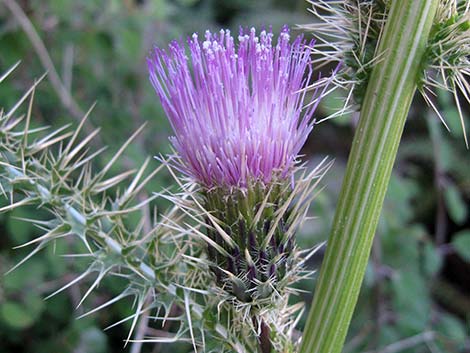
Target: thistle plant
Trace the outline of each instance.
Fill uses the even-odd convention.
[[[128,342],[139,318],[150,319],[160,328],[165,321],[178,321],[178,327],[164,337],[143,337],[135,341],[161,342],[190,341],[195,352],[282,353],[340,353],[362,281],[398,146],[412,100],[417,90],[445,124],[432,99],[436,89],[449,90],[454,97],[467,143],[461,101],[470,101],[469,76],[470,0],[312,1],[312,10],[324,23],[306,26],[317,37],[316,43],[298,37],[292,41],[287,27],[283,28],[276,42],[272,31],[241,30],[236,41],[229,31],[207,32],[202,40],[195,33],[186,44],[172,41],[167,50],[155,48],[148,58],[150,79],[173,128],[173,155],[158,158],[176,182],[176,188],[157,192],[143,201],[136,200],[148,181],[162,168],[150,168],[151,158],[136,170],[109,175],[113,164],[133,140],[135,133],[104,167],[95,172],[95,158],[101,151],[89,153],[89,143],[99,131],[78,139],[86,117],[74,132],[65,127],[48,133],[44,128],[31,128],[32,106],[36,83],[12,109],[0,112],[0,192],[11,201],[0,213],[25,205],[35,205],[49,211],[49,220],[32,220],[45,234],[23,245],[35,248],[19,265],[48,245],[66,238],[84,250],[69,257],[88,260],[87,270],[52,295],[94,274],[95,278],[79,304],[108,276],[124,277],[127,287],[121,294],[88,313],[92,313],[128,296],[134,296],[135,313],[119,322],[132,321]],[[315,189],[330,164],[324,161],[310,172],[300,160],[300,151],[315,124],[314,113],[321,98],[327,93],[329,81],[347,90],[344,109],[358,109],[360,118],[315,295],[302,340],[294,330],[304,307],[288,303],[291,295],[297,293],[295,282],[312,274],[303,267],[305,262],[318,248],[300,251],[294,236],[305,217]],[[150,221],[144,216],[134,225],[128,215],[147,209],[156,197],[171,201],[172,208]],[[342,62],[339,71],[329,78],[312,82],[313,65],[321,66],[330,62]],[[26,116],[18,116],[18,108],[29,98]]]
[[[221,30],[217,35],[207,31],[202,42],[195,33],[188,41],[189,55],[181,42],[171,42],[168,51],[156,48],[148,60],[151,81],[172,125],[175,135],[171,140],[177,154],[167,163],[185,176],[186,183],[179,182],[191,195],[191,203],[180,201],[174,196],[171,200],[194,218],[201,227],[200,238],[205,242],[206,256],[203,260],[212,273],[215,283],[214,292],[218,315],[232,322],[229,333],[253,352],[293,352],[295,345],[292,335],[295,321],[290,318],[297,309],[288,305],[289,294],[296,291],[291,287],[297,280],[305,275],[302,271],[303,257],[295,242],[295,232],[305,217],[313,189],[327,166],[322,165],[307,175],[299,164],[298,155],[314,124],[313,114],[325,89],[325,80],[310,84],[312,72],[310,57],[312,43],[307,43],[301,35],[291,43],[288,28],[284,26],[275,44],[272,32],[263,30],[258,36],[254,28],[240,31],[237,47],[229,31]],[[303,109],[307,86],[315,87],[314,99]],[[301,174],[297,181],[294,174]]]
[[[186,56],[184,44],[172,42],[168,51],[156,48],[149,60],[150,77],[175,132],[172,142],[176,153],[167,159],[160,157],[161,166],[149,172],[150,158],[138,169],[109,176],[113,165],[143,128],[134,133],[105,166],[94,172],[96,158],[104,149],[89,153],[90,142],[98,133],[98,129],[80,140],[81,130],[92,110],[88,112],[78,127],[72,132],[67,126],[48,133],[46,128],[31,128],[33,99],[38,80],[8,113],[0,112],[0,192],[11,201],[0,212],[6,212],[25,205],[34,205],[48,211],[50,219],[23,220],[32,222],[45,232],[22,246],[34,248],[18,266],[47,246],[66,239],[76,252],[66,256],[73,260],[84,259],[88,265],[85,271],[49,296],[55,295],[75,284],[95,276],[79,305],[108,277],[115,276],[125,279],[126,287],[118,296],[81,316],[89,315],[129,296],[134,297],[134,313],[109,327],[131,320],[131,327],[126,342],[173,342],[180,340],[191,342],[195,352],[294,352],[299,342],[295,329],[303,309],[302,304],[289,304],[290,295],[298,293],[293,284],[312,275],[303,266],[319,247],[301,251],[295,243],[295,233],[305,218],[316,187],[330,164],[324,161],[310,172],[300,163],[299,153],[314,125],[313,114],[330,80],[311,82],[312,70],[310,61],[311,47],[301,36],[291,42],[288,28],[284,26],[276,44],[271,31],[241,31],[237,46],[229,31],[221,31],[218,35],[207,32],[202,43],[195,34],[189,41],[190,57]],[[158,328],[168,321],[178,321],[179,327],[161,337],[131,338],[139,319],[149,320]],[[146,185],[164,167],[174,178],[178,188],[155,193],[141,200],[140,196]],[[174,205],[159,217],[146,218],[149,205],[158,197],[168,199]],[[309,103],[304,106],[307,85],[316,89]],[[27,114],[18,116],[18,108],[29,99]],[[143,212],[136,225],[128,219],[134,212]],[[0,83],[12,72],[13,68],[0,79]]]
[[[358,296],[397,151],[410,106],[416,91],[419,91],[431,108],[445,121],[433,102],[434,91],[440,88],[451,92],[456,101],[466,144],[467,140],[461,105],[461,95],[469,103],[469,87],[466,79],[469,74],[468,50],[470,1],[447,0],[347,1],[319,1],[311,1],[312,12],[319,17],[320,23],[307,26],[324,46],[315,52],[320,61],[342,61],[343,65],[338,74],[337,83],[348,90],[345,106],[353,106],[361,113],[354,139],[326,253],[306,327],[300,352],[340,353]]]

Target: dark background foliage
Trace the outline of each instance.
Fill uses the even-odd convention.
[[[172,0],[48,0],[4,0],[0,5],[0,72],[4,72],[19,59],[21,64],[11,77],[0,86],[0,105],[8,110],[44,71],[49,71],[48,79],[38,87],[33,114],[33,124],[57,127],[69,123],[76,127],[82,114],[96,101],[87,129],[102,127],[96,146],[109,145],[102,160],[109,158],[135,129],[147,121],[146,130],[119,161],[121,168],[137,166],[148,156],[169,152],[169,126],[147,78],[145,57],[154,44],[164,46],[172,39],[183,39],[194,32],[224,27],[237,31],[240,26],[273,26],[275,32],[284,24],[294,25],[314,21],[307,12],[308,4],[303,0]],[[440,94],[435,98],[453,130],[449,134],[420,99],[416,98],[396,163],[368,269],[345,352],[469,352],[470,288],[470,152],[465,148],[456,110],[448,94]],[[70,352],[79,353],[130,352],[133,345],[123,346],[129,325],[122,325],[103,332],[103,328],[130,313],[131,302],[121,302],[109,309],[85,319],[75,319],[84,309],[74,309],[87,286],[77,285],[47,301],[42,299],[75,277],[82,266],[57,256],[68,251],[59,245],[39,254],[10,275],[0,277],[0,352]],[[308,247],[326,239],[333,215],[338,192],[357,117],[354,113],[323,123],[316,127],[304,149],[305,157],[313,164],[327,155],[336,160],[325,181],[326,187],[311,206],[315,219],[307,221],[298,237],[301,246]],[[43,218],[42,210],[25,208],[0,216],[0,272],[4,273],[26,254],[28,250],[12,248],[38,235],[38,230],[28,223],[16,218]],[[109,281],[84,304],[89,309],[107,300],[120,289],[120,283]],[[20,25],[22,19],[9,10],[5,3],[18,4],[39,35],[39,40]],[[325,99],[317,114],[323,117],[342,105],[341,95]],[[160,190],[171,182],[169,177],[161,172],[148,188],[149,192]],[[46,56],[50,57],[63,86],[58,89],[51,81],[54,76]],[[145,344],[141,352],[166,352],[170,347]],[[314,280],[300,284],[308,291],[300,298],[310,303]],[[186,345],[171,346],[172,352],[187,352],[191,348]],[[68,91],[76,102],[76,106],[59,96]],[[320,266],[321,254],[310,262],[312,268]],[[40,40],[48,51],[40,51]],[[8,202],[2,198],[0,206]]]

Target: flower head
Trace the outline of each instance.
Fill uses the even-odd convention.
[[[288,178],[300,150],[313,126],[312,115],[318,102],[312,104],[301,114],[305,90],[301,90],[308,84],[312,73],[310,62],[310,47],[300,35],[291,43],[288,28],[284,26],[276,42],[271,31],[261,31],[258,36],[254,28],[247,31],[241,29],[237,46],[229,30],[222,30],[217,34],[207,31],[202,42],[195,33],[188,41],[189,51],[187,56],[184,44],[174,41],[170,44],[168,52],[157,47],[148,61],[151,81],[160,99],[174,131],[175,136],[171,138],[172,143],[182,160],[180,167],[184,172],[206,187],[246,187],[251,181],[268,183],[276,176]]]

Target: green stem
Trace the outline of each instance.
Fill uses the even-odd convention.
[[[390,2],[391,7],[379,49],[379,59],[373,70],[361,111],[360,121],[354,139],[327,249],[304,334],[300,353],[337,353],[341,352],[365,272],[373,240],[403,129],[417,85],[421,64],[439,0],[395,0]]]

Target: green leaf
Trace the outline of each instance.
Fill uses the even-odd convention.
[[[67,296],[62,294],[63,295],[57,295],[44,302],[47,304],[47,314],[51,321],[52,322],[60,322],[64,320],[64,318],[68,318],[72,316],[73,309],[74,309],[71,305]],[[78,322],[82,320],[77,320]]]
[[[80,337],[79,346],[79,351],[87,352],[102,353],[107,353],[107,336],[99,329],[95,327],[90,327],[81,333]]]
[[[386,325],[382,327],[381,328],[378,333],[379,335],[379,342],[380,346],[384,346],[392,344],[400,340],[400,335],[397,331],[397,327],[393,325]]]
[[[449,215],[454,222],[460,225],[466,220],[467,216],[467,206],[462,197],[458,189],[455,185],[449,185],[446,189],[444,193],[444,198],[445,202]]]
[[[32,325],[34,321],[34,316],[25,308],[19,304],[12,302],[7,302],[0,305],[0,316],[3,322],[9,326],[14,329],[23,329],[28,327]]]
[[[408,229],[391,230],[385,233],[381,236],[382,242],[384,262],[395,269],[405,268],[411,269],[417,272],[419,268],[419,249],[418,245],[423,234],[427,231],[418,225],[408,226]]]
[[[439,272],[442,266],[443,262],[442,256],[436,247],[432,243],[428,242],[424,245],[423,254],[423,265],[426,275],[432,276]]]
[[[27,294],[25,299],[23,308],[28,311],[29,315],[35,320],[37,320],[45,309],[45,302],[42,297],[38,294],[36,292],[32,291]]]
[[[453,341],[458,344],[464,344],[467,337],[466,330],[464,324],[455,317],[449,314],[443,314],[440,318],[439,322],[436,327],[438,332],[441,333]]]
[[[414,182],[410,179],[404,178],[392,173],[392,175],[389,182],[386,199],[384,205],[384,214],[387,216],[382,220],[389,227],[396,228],[408,221],[412,216],[411,200],[417,193],[417,188]]]
[[[411,334],[415,334],[421,332],[426,328],[429,317],[430,309],[430,301],[428,295],[428,290],[422,277],[418,272],[405,270],[393,279],[392,286],[394,291],[393,302],[395,310],[398,314],[397,325],[403,329],[402,333],[406,335]]]
[[[470,262],[470,230],[465,230],[460,232],[459,232],[454,235],[452,240],[452,244],[454,247],[459,256],[460,256],[468,262]]]
[[[373,286],[375,283],[375,282],[377,275],[375,269],[371,262],[369,262],[366,268],[363,285],[369,288]]]

